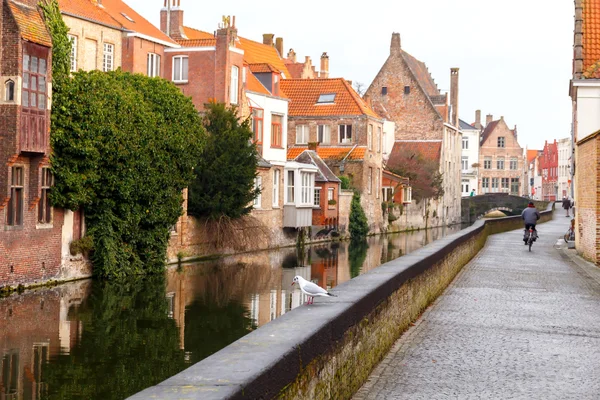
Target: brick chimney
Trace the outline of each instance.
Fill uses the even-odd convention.
[[[280,57],[283,58],[283,38],[279,37],[277,37],[275,42],[275,46],[278,52]]]
[[[390,50],[390,55],[396,56],[400,56],[401,54],[401,41],[400,34],[398,33],[393,33],[392,36]]]
[[[475,120],[474,125],[477,129],[481,129],[482,128],[481,121],[481,110],[476,110],[475,115]]]
[[[490,124],[493,120],[493,116],[492,114],[488,114],[487,116],[486,114],[486,126]]]
[[[583,71],[583,0],[575,0],[575,18],[574,41],[574,53],[573,76],[574,79],[581,79]]]
[[[450,104],[452,109],[451,122],[452,126],[459,127],[459,97],[458,99],[459,91],[459,68],[451,68],[451,79],[450,100]]]
[[[292,49],[290,49],[287,55],[287,59],[294,63],[296,63],[296,54],[294,50]]]
[[[325,79],[329,78],[329,57],[325,51],[321,56],[320,73],[319,77]]]
[[[319,143],[320,142],[309,142],[308,145],[308,150],[317,151]]]
[[[263,44],[271,46],[273,46],[273,44],[274,34],[263,34]]]
[[[214,96],[217,101],[229,104],[230,98],[230,94],[228,89],[231,81],[231,76],[232,64],[230,48],[235,46],[235,40],[237,37],[237,30],[234,26],[228,25],[223,25],[216,32],[215,71],[222,71],[215,74],[214,85]],[[241,82],[237,85],[241,88],[242,72],[240,69],[239,72],[238,81]]]
[[[183,25],[184,27],[183,11],[180,7],[181,0],[164,0],[164,7],[161,11],[161,16],[160,20],[161,26],[161,30],[173,39],[188,39],[184,32]]]

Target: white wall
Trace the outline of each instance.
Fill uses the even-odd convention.
[[[394,145],[395,141],[395,124],[393,121],[389,121],[385,120],[383,126],[383,144],[382,155],[384,160],[388,159]]]
[[[577,141],[580,141],[586,137],[600,130],[600,107],[600,88],[598,83],[590,82],[592,83],[585,82],[587,83],[579,83],[582,85],[587,85],[578,87],[577,94]],[[573,85],[579,86],[578,82]]]
[[[558,195],[557,199],[561,199],[565,193],[567,197],[570,197],[570,187],[569,180],[571,180],[571,171],[570,167],[571,165],[572,147],[571,138],[566,138],[558,140],[558,148],[559,158],[558,162],[559,166],[558,187]]]
[[[268,161],[276,161],[284,163],[287,158],[287,149],[288,101],[270,96],[247,92],[247,96],[251,101],[250,105],[254,107],[258,106],[264,110],[263,130],[263,158]],[[271,148],[271,113],[282,115],[282,149]]]
[[[463,138],[468,138],[468,148],[466,149],[462,148],[462,140],[461,143],[461,172],[462,176],[461,178],[462,196],[468,196],[473,188],[477,195],[478,182],[477,173],[479,169],[471,167],[474,164],[479,163],[479,141],[480,135],[479,130],[463,130]],[[463,171],[462,167],[462,157],[468,157],[468,169]]]

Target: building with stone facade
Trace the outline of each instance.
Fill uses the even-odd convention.
[[[571,185],[572,181],[571,166],[573,159],[573,147],[571,138],[563,138],[558,141],[558,198],[559,200],[565,197],[573,198]]]
[[[389,56],[365,93],[365,97],[372,99],[373,108],[381,115],[388,115],[395,124],[395,139],[394,150],[404,155],[415,150],[424,150],[427,154],[431,153],[425,148],[431,147],[435,152],[439,148],[438,155],[439,171],[443,177],[443,187],[444,195],[439,200],[427,201],[428,205],[422,213],[421,220],[425,221],[425,216],[431,214],[437,216],[433,226],[449,225],[460,222],[461,209],[460,205],[461,187],[461,138],[458,115],[458,91],[459,71],[457,67],[450,70],[450,95],[441,93],[424,63],[418,60],[402,49],[399,33],[393,33],[391,43]],[[413,207],[421,207],[417,203]],[[413,143],[420,143],[417,147]]]
[[[478,194],[493,193],[507,193],[518,196],[524,196],[525,192],[526,165],[523,148],[519,144],[517,138],[517,128],[510,129],[503,118],[494,121],[492,115],[486,115],[486,126],[481,135],[480,150],[479,187]]]
[[[558,194],[558,145],[555,139],[551,144],[546,141],[540,157],[540,167],[542,178],[542,199],[545,201],[555,201],[559,199]]]

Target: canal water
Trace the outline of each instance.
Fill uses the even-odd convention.
[[[232,256],[215,261],[198,263],[171,268],[164,276],[117,282],[80,281],[0,299],[0,399],[31,400],[36,399],[85,399],[120,400],[148,387],[156,384],[214,353],[260,326],[303,304],[307,300],[296,286],[291,286],[293,276],[299,275],[324,287],[331,288],[460,229],[456,227],[372,237],[362,245],[351,245],[347,242],[309,246],[301,254],[294,248]]]

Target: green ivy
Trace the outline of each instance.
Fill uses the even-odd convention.
[[[71,64],[70,59],[72,44],[67,35],[69,29],[62,18],[57,0],[43,0],[38,4],[42,10],[46,24],[51,34],[53,47],[52,50],[52,72],[53,86],[60,85],[63,80],[69,77]]]
[[[182,190],[187,187],[193,176],[193,168],[202,148],[204,136],[201,119],[191,100],[185,97],[175,85],[165,80],[116,71],[107,73],[95,71],[76,73],[60,85],[60,90],[54,91],[51,144],[54,152],[51,156],[52,169],[55,176],[55,186],[51,193],[52,205],[73,210],[85,209],[87,232],[94,240],[92,258],[95,275],[110,278],[139,274],[163,272],[170,227],[175,224],[182,211]]]

